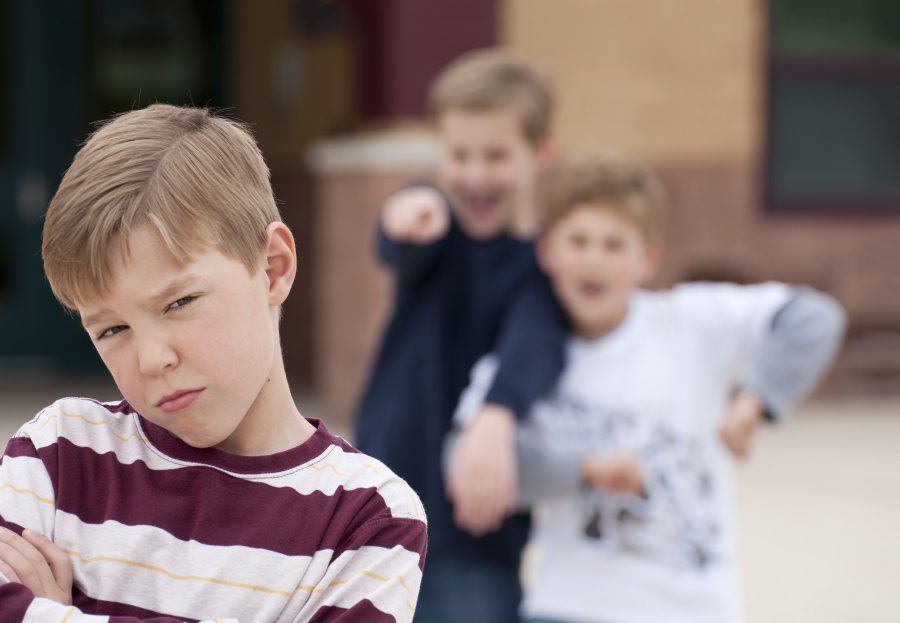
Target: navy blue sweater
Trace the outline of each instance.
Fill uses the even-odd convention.
[[[379,254],[395,275],[396,303],[358,413],[356,444],[360,450],[379,459],[410,484],[420,496],[428,514],[430,555],[450,552],[518,566],[530,524],[526,514],[509,518],[498,532],[476,539],[455,527],[441,471],[441,451],[459,396],[468,383],[470,370],[479,357],[490,351],[497,352],[501,365],[486,402],[508,406],[521,418],[533,400],[550,388],[563,368],[564,347],[567,331],[564,315],[549,292],[549,284],[537,267],[533,244],[505,235],[484,242],[469,239],[454,221],[443,239],[428,245],[396,244],[379,231]]]

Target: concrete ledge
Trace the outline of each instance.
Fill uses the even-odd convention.
[[[317,175],[327,175],[364,172],[379,173],[401,173],[430,174],[436,170],[440,152],[440,144],[433,132],[406,129],[363,133],[327,139],[315,143],[308,149],[305,160],[311,171]]]

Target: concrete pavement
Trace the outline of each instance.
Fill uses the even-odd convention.
[[[895,398],[813,401],[782,424],[763,430],[750,462],[737,466],[740,569],[748,623],[842,623],[862,621],[874,623],[898,620],[896,597],[900,588],[900,397]],[[117,396],[111,383],[97,379],[61,379],[47,383],[0,383],[0,435],[4,440],[41,408],[58,396],[84,394],[109,401]],[[314,417],[316,408],[307,406],[303,413]]]

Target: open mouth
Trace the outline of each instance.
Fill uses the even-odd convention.
[[[492,216],[496,211],[500,203],[501,196],[497,193],[489,194],[470,194],[464,195],[461,199],[466,212],[475,220],[483,220]]]
[[[605,293],[606,289],[602,283],[594,281],[584,281],[578,284],[578,291],[580,295],[589,300],[595,300],[601,297]]]

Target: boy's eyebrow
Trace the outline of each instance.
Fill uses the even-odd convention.
[[[194,275],[186,275],[172,281],[155,295],[153,295],[148,299],[150,306],[154,307],[158,306],[177,294],[199,278]]]
[[[102,317],[110,313],[104,310],[87,316],[81,316],[81,323],[84,328],[87,328],[99,321]]]
[[[189,285],[201,279],[195,275],[186,275],[171,282],[158,292],[147,299],[147,306],[153,308],[157,307],[172,297],[179,293]],[[113,313],[107,310],[103,310],[82,317],[81,322],[82,326],[89,327],[105,316]]]

